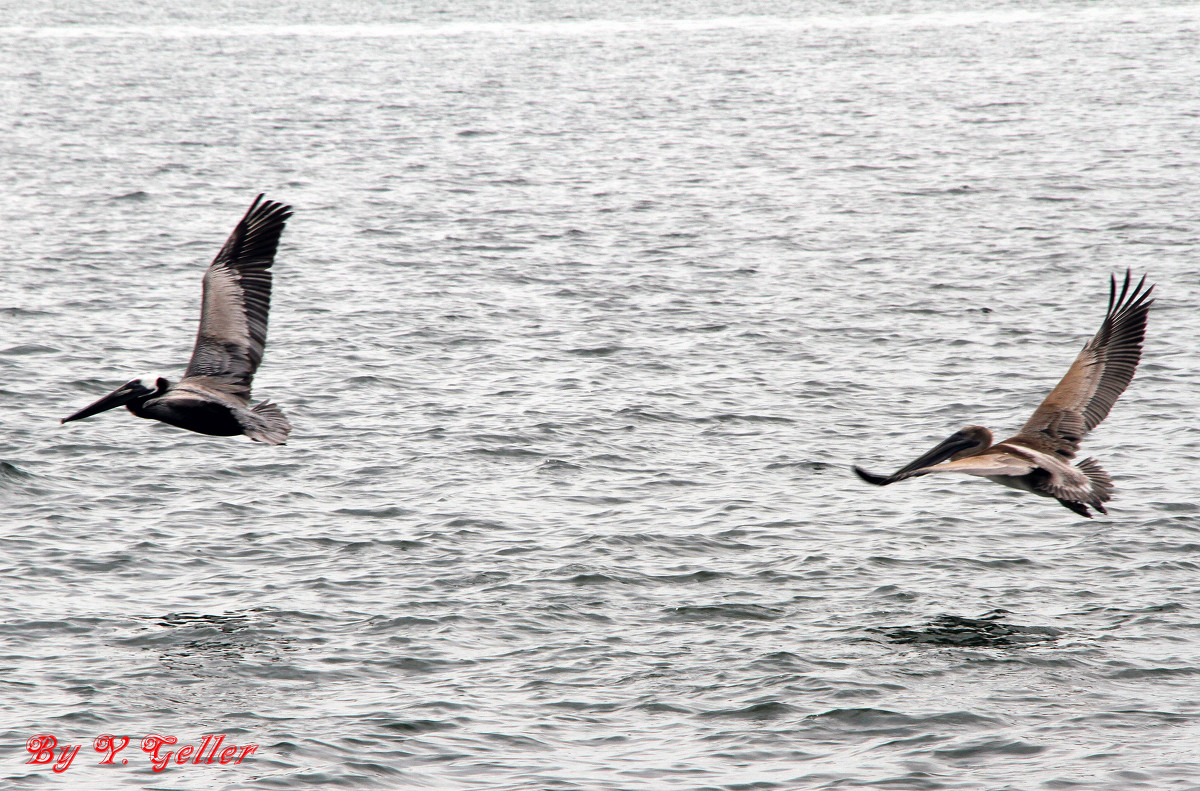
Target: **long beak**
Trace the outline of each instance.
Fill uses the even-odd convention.
[[[956,433],[920,457],[889,476],[881,476],[870,473],[858,467],[853,468],[855,472],[862,480],[873,485],[884,486],[912,476],[915,471],[941,463],[960,452],[969,448],[977,447],[979,443],[977,439],[969,437],[964,437]]]
[[[132,400],[137,396],[137,392],[129,386],[123,386],[118,389],[60,421],[61,425],[71,421],[83,419],[102,412],[124,405]]]

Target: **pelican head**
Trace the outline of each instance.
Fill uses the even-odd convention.
[[[147,376],[131,380],[107,395],[60,421],[62,423],[83,419],[108,410],[124,405],[138,405],[165,392],[171,386],[167,378],[156,376]]]
[[[957,431],[932,449],[890,476],[878,476],[855,466],[855,472],[866,482],[882,486],[910,476],[917,471],[946,461],[950,461],[979,454],[991,446],[993,438],[991,431],[983,426],[967,426]]]
[[[931,454],[940,449],[945,451],[946,455],[936,461],[931,461],[927,466],[945,461],[950,461],[976,455],[991,447],[993,440],[993,434],[988,428],[980,426],[967,426],[957,431],[941,443]]]

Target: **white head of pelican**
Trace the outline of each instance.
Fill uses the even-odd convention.
[[[204,275],[200,324],[192,357],[182,379],[174,384],[159,375],[131,380],[99,400],[63,419],[62,423],[78,420],[124,405],[135,415],[200,433],[218,436],[243,435],[268,444],[283,444],[292,428],[280,409],[267,401],[250,406],[250,389],[253,375],[261,362],[265,346],[272,281],[271,271],[280,236],[292,212],[289,206],[263,199],[259,194]]]

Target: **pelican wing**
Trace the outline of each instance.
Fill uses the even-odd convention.
[[[1001,450],[963,458],[915,471],[912,476],[946,473],[959,473],[980,476],[1017,476],[1029,474],[1037,465],[1029,459]]]
[[[272,281],[271,269],[280,237],[292,208],[274,201],[264,201],[260,193],[208,269],[204,277],[201,316],[195,348],[184,378],[202,378],[205,384],[248,403],[252,378],[262,359],[266,340]]]
[[[157,399],[157,403],[184,402],[193,402],[200,401],[215,404],[220,404],[232,409],[245,408],[245,399],[236,393],[230,392],[229,388],[206,377],[186,377]]]
[[[1140,359],[1153,286],[1143,289],[1145,277],[1131,290],[1131,278],[1128,270],[1118,296],[1115,277],[1111,279],[1108,311],[1098,332],[1083,348],[1067,373],[1014,438],[1065,458],[1073,458],[1083,437],[1107,416],[1112,406],[1131,381]]]

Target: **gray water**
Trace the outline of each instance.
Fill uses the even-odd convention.
[[[1200,302],[1200,5],[1026,4],[977,13],[957,4],[714,2],[381,7],[296,1],[268,9],[171,1],[153,6],[33,3],[0,11],[0,530],[0,787],[11,788],[851,789],[1200,789],[1200,555],[1197,306]],[[1117,481],[1110,517],[1087,522],[1052,502],[978,481],[924,479],[875,490],[850,475],[850,463],[890,471],[966,423],[1013,432],[1055,383],[1103,317],[1110,273],[1129,269],[1158,283],[1143,362],[1131,387],[1086,445]],[[203,269],[258,191],[296,206],[277,260],[269,345],[254,391],[279,403],[296,427],[286,448],[199,436],[116,412],[60,427],[58,419],[147,370],[178,378],[191,352]],[[240,764],[152,767],[139,742],[149,733],[259,747]],[[83,747],[65,773],[25,763],[35,734]],[[92,746],[101,733],[132,737],[112,766]]]

